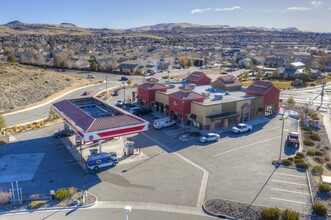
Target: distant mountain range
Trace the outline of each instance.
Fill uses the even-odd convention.
[[[4,25],[0,25],[0,35],[17,34],[44,34],[48,35],[61,34],[82,35],[87,34],[91,34],[103,32],[125,33],[140,32],[165,31],[177,31],[187,29],[235,29],[242,30],[240,29],[256,31],[258,30],[273,31],[286,31],[295,32],[299,31],[297,28],[291,27],[283,29],[270,28],[258,27],[231,27],[227,25],[203,25],[187,23],[165,23],[147,26],[138,27],[127,29],[109,29],[105,28],[101,29],[91,28],[86,28],[78,27],[72,23],[50,24],[34,24],[26,23],[19,21],[15,20]]]

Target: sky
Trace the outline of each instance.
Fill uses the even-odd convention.
[[[207,25],[253,26],[258,27],[280,28],[295,27],[306,31],[327,32],[331,32],[331,0],[217,0],[106,0],[2,0],[0,7],[0,24],[4,24],[14,20],[29,23],[59,24],[63,22],[72,23],[80,27],[97,28],[105,28],[124,29],[162,23],[189,23]]]

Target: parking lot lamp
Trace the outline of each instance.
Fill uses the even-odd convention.
[[[125,89],[125,82],[123,82],[124,96],[123,104],[127,103],[126,102],[126,98]]]
[[[282,118],[281,117],[282,121],[282,127],[281,134],[280,149],[279,158],[278,162],[280,165],[282,161],[281,160],[282,151],[283,141],[283,137],[284,127],[285,119],[284,114]]]
[[[108,76],[106,76],[106,100],[108,100]]]
[[[130,207],[132,206],[125,206],[125,214],[126,220],[130,219],[128,218],[129,214],[130,213],[132,208]]]
[[[82,142],[81,138],[76,137],[76,145],[79,145],[80,149],[81,161],[81,169],[82,181],[81,185],[82,191],[81,199],[82,197],[82,202],[84,205],[86,196],[85,189],[85,176],[83,159],[82,150]]]

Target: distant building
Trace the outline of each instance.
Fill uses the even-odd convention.
[[[185,77],[186,82],[197,84],[210,84],[211,82],[211,78],[208,77],[205,73],[196,71],[192,73],[186,78]]]

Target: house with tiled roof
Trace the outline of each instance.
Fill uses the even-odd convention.
[[[210,84],[211,80],[212,79],[208,77],[205,73],[196,71],[194,72],[193,72],[186,78],[185,79],[186,82],[197,84]]]
[[[212,85],[213,87],[231,91],[234,90],[240,90],[242,85],[242,84],[235,76],[231,75],[223,75],[219,77],[212,83]]]

